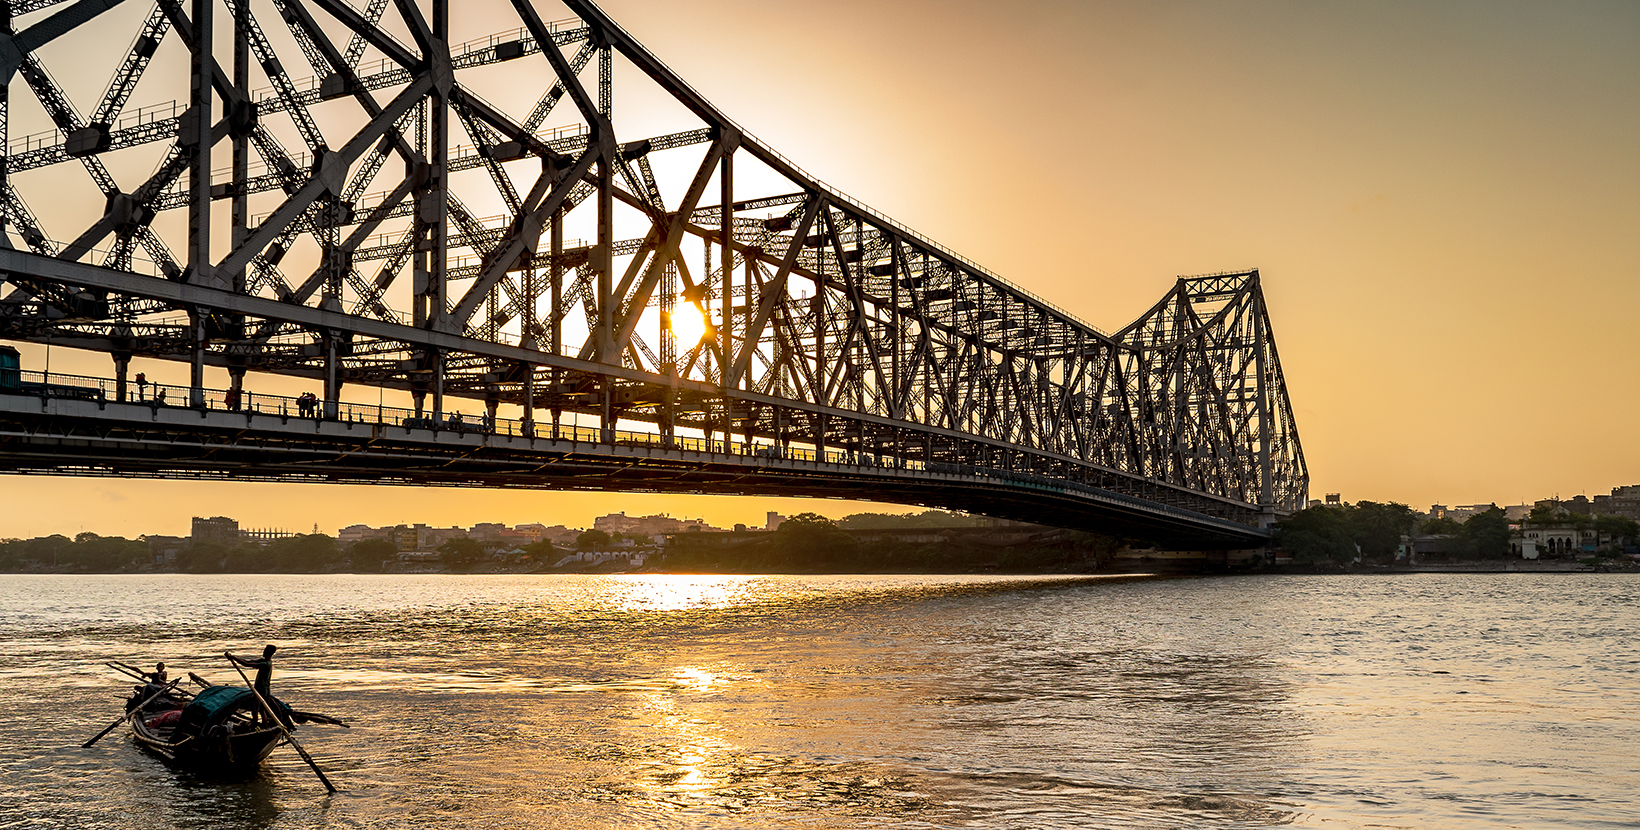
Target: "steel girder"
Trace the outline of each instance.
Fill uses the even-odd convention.
[[[137,34],[87,118],[45,69],[52,41],[74,41],[76,28],[118,6],[117,0],[82,0],[72,5],[1,2],[2,105],[20,79],[52,129],[6,145],[0,178],[5,227],[0,254],[0,337],[188,361],[196,391],[207,367],[317,378],[331,407],[350,383],[408,390],[437,417],[453,396],[521,407],[524,417],[590,417],[611,435],[617,426],[905,459],[933,472],[981,467],[1062,478],[1238,520],[1303,506],[1308,478],[1256,272],[1182,279],[1157,306],[1115,336],[1104,333],[818,181],[739,128],[588,1],[566,0],[575,18],[548,24],[529,0],[511,0],[515,30],[452,45],[448,0],[372,2],[362,11],[341,0],[164,0],[128,16]],[[679,106],[677,129],[646,137],[617,134],[613,64],[617,55]],[[105,211],[87,227],[64,220],[56,192],[73,180],[83,166]],[[190,83],[143,78],[164,49],[187,54]],[[119,162],[144,148],[158,165]],[[520,80],[542,94],[519,99]]]

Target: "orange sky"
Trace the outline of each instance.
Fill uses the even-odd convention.
[[[838,0],[816,5],[744,0],[605,0],[605,10],[746,129],[827,182],[1096,325],[1115,330],[1156,301],[1175,275],[1260,267],[1317,496],[1453,504],[1593,494],[1640,481],[1640,443],[1629,434],[1630,413],[1640,410],[1635,312],[1640,306],[1640,5],[1626,2],[1049,2]],[[349,523],[584,522],[616,509],[759,523],[766,509],[844,514],[874,508],[844,502],[0,477],[0,537],[76,531],[185,533],[189,515],[228,514],[248,525],[327,530]],[[495,29],[478,15],[457,19],[456,41]],[[544,18],[565,16],[542,1]]]

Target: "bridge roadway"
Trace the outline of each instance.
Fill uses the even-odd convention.
[[[1073,482],[993,468],[922,463],[914,459],[831,451],[820,457],[799,447],[659,435],[540,423],[534,429],[516,420],[437,422],[404,409],[345,403],[333,418],[303,415],[298,399],[248,394],[231,409],[220,391],[208,392],[204,407],[174,406],[187,398],[188,388],[150,384],[120,402],[112,392],[113,380],[21,372],[22,382],[0,387],[0,473],[206,480],[261,481],[827,497],[938,507],[1143,540],[1176,550],[1252,548],[1268,542],[1268,530]],[[153,401],[164,388],[168,404]]]

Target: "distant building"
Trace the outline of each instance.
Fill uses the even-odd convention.
[[[1461,523],[1466,522],[1474,516],[1492,509],[1495,505],[1489,504],[1460,505],[1446,509],[1445,517]]]
[[[769,511],[766,515],[765,531],[773,531],[777,530],[786,518],[777,512],[773,511]]]
[[[525,539],[528,543],[538,542],[547,536],[548,530],[547,526],[539,523],[517,524],[512,530],[518,534],[520,538]]]
[[[673,518],[664,514],[639,517],[628,517],[625,511],[596,518],[593,525],[595,529],[612,534],[619,533],[625,536],[645,536],[686,531],[693,525],[705,530],[718,530],[706,524],[703,519],[690,520]]]
[[[281,529],[241,529],[240,534],[240,540],[255,543],[259,545],[265,545],[269,542],[277,539],[292,538],[298,534]]]
[[[182,537],[149,535],[142,537],[148,544],[152,562],[159,566],[167,566],[176,564],[179,553],[185,547],[188,540]]]
[[[195,543],[212,542],[232,546],[240,540],[240,533],[238,521],[227,517],[218,516],[209,518],[192,517],[191,539]]]
[[[1512,534],[1511,549],[1524,558],[1534,559],[1540,556],[1569,557],[1593,552],[1599,547],[1600,538],[1593,529],[1580,529],[1568,523],[1564,525],[1539,526],[1529,525]]]
[[[1633,520],[1640,521],[1640,484],[1614,488],[1608,496],[1595,496],[1592,503],[1592,512],[1598,515],[1617,516]]]
[[[374,528],[361,524],[355,524],[338,530],[338,541],[343,547],[366,539],[390,539],[392,535],[392,528]]]
[[[480,523],[473,525],[468,534],[469,538],[484,541],[496,541],[501,539],[502,532],[507,529],[503,523]]]

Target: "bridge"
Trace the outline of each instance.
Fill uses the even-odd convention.
[[[503,32],[452,43],[449,0],[369,0],[363,9],[342,0],[0,0],[0,339],[107,355],[106,373],[53,374],[0,347],[0,471],[29,474],[826,496],[935,506],[1145,539],[1183,549],[1261,545],[1271,519],[1305,504],[1309,479],[1256,270],[1179,278],[1157,304],[1119,332],[1104,332],[821,182],[738,126],[587,0],[546,15],[530,0],[483,10],[517,23]],[[47,67],[106,59],[111,80],[78,103]],[[132,361],[177,367],[173,383],[132,376]],[[646,102],[639,113],[616,112],[617,65],[624,98]]]

